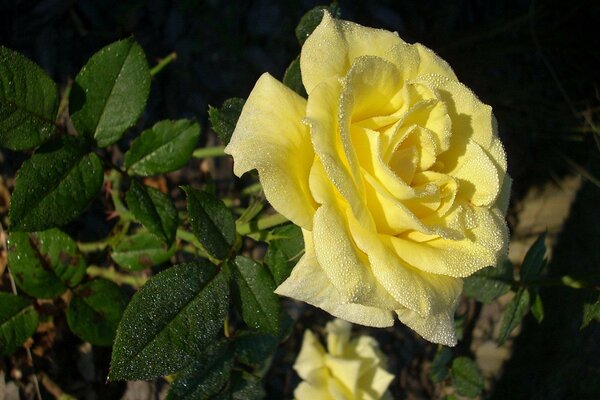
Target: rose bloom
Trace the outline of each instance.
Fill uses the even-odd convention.
[[[495,265],[505,256],[508,236],[505,220],[511,181],[506,172],[506,158],[491,107],[482,103],[457,77],[446,62],[421,44],[406,44],[397,34],[335,19],[327,13],[303,46],[300,57],[301,75],[309,99],[304,99],[268,74],[261,75],[245,104],[226,152],[233,156],[236,176],[257,168],[266,197],[275,209],[303,229],[305,253],[288,278],[277,288],[276,293],[313,304],[342,319],[367,326],[386,327],[394,324],[394,315],[430,342],[455,345],[454,313],[462,288],[462,279],[487,266]]]
[[[374,338],[364,335],[350,341],[351,323],[337,319],[326,324],[327,338],[327,352],[319,341],[310,330],[305,331],[303,343],[294,367],[298,374],[303,380],[294,391],[296,400],[313,400],[317,399],[346,400],[354,399],[363,400],[392,399],[391,394],[386,390],[393,379],[393,375],[385,370],[386,359],[379,349],[378,343]]]

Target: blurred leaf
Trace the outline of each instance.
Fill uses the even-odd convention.
[[[41,68],[22,55],[0,45],[0,146],[14,150],[22,150],[37,147],[54,135],[55,127],[54,123],[58,107],[58,94],[56,85]]]
[[[150,90],[150,73],[144,52],[132,37],[108,45],[93,55],[77,75],[70,95],[69,104],[72,122],[79,134],[93,137],[99,147],[105,147],[119,140],[124,132],[135,124],[144,109]]]
[[[443,381],[448,376],[449,370],[448,365],[452,358],[453,354],[450,348],[444,346],[440,346],[437,351],[434,357],[432,362],[430,376],[431,380],[435,383],[439,383]]]
[[[265,373],[270,365],[271,358],[275,351],[279,341],[277,337],[269,334],[243,330],[239,332],[235,340],[235,351],[236,359],[240,362],[253,368],[260,377]]]
[[[286,86],[293,90],[299,95],[307,99],[307,94],[302,82],[299,57],[298,57],[292,61],[284,73],[283,82]]]
[[[189,161],[196,146],[200,135],[200,125],[189,120],[182,119],[177,121],[161,121],[157,123],[150,129],[146,130],[131,144],[131,148],[125,153],[124,160],[125,166],[130,174],[144,176],[158,175],[177,170],[182,167]]]
[[[486,304],[489,303],[498,297],[508,292],[511,288],[513,280],[513,267],[510,261],[506,260],[496,267],[492,266],[483,269],[464,279],[464,292],[466,296],[471,297]]]
[[[187,193],[187,205],[190,223],[193,231],[199,241],[211,256],[221,260],[227,258],[235,241],[236,233],[235,221],[232,214],[222,201],[206,192],[195,189],[190,186],[186,186],[182,188]]]
[[[86,269],[85,260],[79,252],[76,244],[68,235],[57,229],[51,229],[46,231],[29,233],[21,232],[11,232],[8,240],[9,262],[17,285],[28,294],[37,298],[54,298],[65,292],[67,288],[77,285],[85,275]]]
[[[275,288],[275,284],[266,267],[246,257],[238,256],[229,264],[234,285],[234,297],[241,312],[244,320],[249,326],[260,331],[277,335],[280,327],[280,304],[277,296],[274,292]]]
[[[37,313],[29,301],[23,298],[8,293],[0,292],[0,356],[9,355],[19,348],[24,341],[34,333],[37,327],[39,318]]]
[[[231,379],[231,386],[232,400],[262,400],[267,396],[260,380],[248,373],[241,371],[233,371]]]
[[[221,108],[216,108],[209,105],[209,118],[212,128],[217,134],[221,141],[226,145],[229,143],[245,102],[245,100],[241,98],[232,98],[225,100]]]
[[[300,20],[295,30],[296,37],[300,45],[303,45],[306,40],[321,22],[325,10],[329,12],[334,18],[339,18],[340,14],[340,10],[336,2],[334,2],[329,6],[318,6],[308,11]]]
[[[175,253],[176,249],[175,245],[168,247],[159,239],[154,235],[148,232],[142,231],[126,238],[118,243],[114,248],[111,254],[112,259],[121,267],[134,271],[145,269],[160,264],[169,260]]]
[[[538,278],[545,264],[544,260],[546,251],[545,241],[546,237],[546,233],[540,235],[530,248],[525,256],[520,273],[521,282],[525,284],[530,283]]]
[[[531,310],[532,314],[538,323],[542,322],[544,318],[544,310],[542,301],[541,297],[538,292],[537,294],[536,292],[534,299],[534,301],[531,307]]]
[[[12,231],[41,231],[68,223],[84,211],[95,197],[101,188],[104,178],[102,165],[99,158],[96,154],[88,152],[84,143],[80,140],[67,136],[60,141],[47,144],[41,148],[28,160],[23,163],[17,174],[9,212],[9,217]]]
[[[304,241],[301,230],[297,225],[290,224],[273,229],[271,232],[277,239],[271,240],[266,254],[264,259],[272,274],[276,285],[280,285],[290,274],[293,268],[304,253]]]
[[[229,380],[231,371],[233,364],[233,352],[229,342],[221,341],[210,347],[202,353],[196,356],[192,363],[176,374],[176,379],[171,385],[167,396],[167,400],[187,399],[191,400],[198,399],[212,399],[213,396],[221,392]]]
[[[67,321],[72,332],[84,340],[98,346],[111,346],[114,338],[117,327],[127,304],[127,298],[119,286],[112,282],[104,279],[95,279],[78,287],[74,292],[74,296],[70,300],[67,311]]]
[[[520,323],[529,310],[530,304],[530,298],[529,291],[522,288],[520,288],[512,300],[507,306],[502,316],[502,317],[498,342],[502,346],[510,334]]]
[[[152,277],[133,297],[126,309],[118,329],[114,343],[109,380],[135,380],[148,379],[172,373],[189,364],[200,352],[213,343],[222,329],[225,316],[229,307],[229,294],[226,279],[213,264],[205,261],[198,261],[174,266]]]
[[[584,328],[593,320],[600,322],[600,297],[594,302],[593,301],[584,303],[583,310],[583,317],[581,326],[580,330]]]
[[[484,385],[483,377],[478,367],[474,361],[467,357],[458,357],[453,360],[450,372],[453,386],[460,395],[473,398],[479,395],[483,389]]]
[[[154,234],[164,242],[169,245],[174,241],[179,221],[177,211],[169,196],[156,189],[141,184],[134,179],[132,179],[126,198],[127,205],[135,218],[145,226],[150,232]]]

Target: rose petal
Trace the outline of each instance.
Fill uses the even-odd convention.
[[[312,372],[317,369],[324,367],[325,365],[324,357],[326,353],[320,342],[310,330],[306,330],[304,336],[301,349],[295,362],[293,367],[301,378],[307,380]]]
[[[224,151],[234,157],[234,173],[239,176],[252,169],[257,168],[266,197],[276,210],[299,226],[308,229],[312,228],[312,217],[317,206],[312,197],[308,185],[308,179],[314,156],[308,130],[301,122],[305,112],[306,101],[268,74],[263,74],[256,84],[245,104],[230,142]]]
[[[350,339],[351,325],[349,322],[340,319],[336,319],[326,324],[326,331],[328,332],[327,339],[327,349],[330,354],[336,356],[347,356],[344,352],[348,345]]]
[[[332,399],[327,390],[323,387],[312,386],[312,385],[305,381],[301,381],[294,391],[294,396],[296,400],[330,400]]]
[[[418,71],[415,76],[419,76],[429,74],[434,74],[444,76],[452,80],[458,80],[454,72],[448,63],[437,55],[435,52],[419,43],[415,43],[414,46],[418,52],[420,61]]]
[[[454,320],[454,314],[458,301],[456,301],[445,309],[441,309],[436,312],[424,317],[418,313],[406,308],[395,310],[401,322],[408,326],[428,341],[448,346],[453,346],[457,343]]]
[[[326,354],[324,359],[326,365],[329,369],[334,377],[341,382],[354,398],[356,394],[359,378],[361,366],[361,360],[351,360]]]

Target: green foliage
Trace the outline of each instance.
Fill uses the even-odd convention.
[[[489,303],[498,297],[508,292],[511,288],[513,280],[513,267],[510,261],[506,260],[495,267],[493,266],[487,267],[464,279],[464,294],[484,303]]]
[[[175,372],[188,364],[207,347],[213,343],[222,327],[223,321],[229,307],[229,293],[225,277],[213,264],[204,261],[176,265],[153,277],[135,294],[125,311],[115,339],[109,376],[110,380],[135,379],[147,379]]]
[[[266,267],[246,257],[239,256],[233,261],[228,264],[232,275],[234,299],[236,300],[238,308],[242,310],[242,316],[245,322],[251,327],[260,331],[277,335],[279,331],[280,304],[278,298],[274,293],[275,287],[273,280]]]
[[[473,398],[479,395],[483,389],[484,385],[483,377],[478,367],[474,361],[467,357],[458,357],[453,360],[450,372],[452,383],[458,394],[466,397]]]
[[[70,287],[77,285],[85,275],[86,267],[85,260],[78,250],[76,243],[67,235],[58,229],[51,229],[46,231],[29,233],[21,232],[12,232],[9,237],[9,262],[17,284],[25,293],[38,298],[53,298],[62,294]]]
[[[499,345],[503,344],[509,336],[512,331],[520,324],[523,318],[529,310],[530,306],[530,295],[529,291],[523,288],[520,288],[512,300],[507,306],[502,316],[499,336],[498,341]]]
[[[230,343],[226,341],[220,341],[215,344],[200,354],[185,368],[181,371],[177,373],[177,379],[172,383],[166,400],[188,399],[191,400],[210,399],[214,396],[224,391],[225,387],[229,380],[233,364],[233,351]]]
[[[281,284],[290,274],[293,268],[304,253],[304,242],[301,229],[297,225],[290,224],[273,229],[271,233],[276,239],[269,241],[269,247],[264,259],[272,274],[274,281],[277,286]]]
[[[126,238],[118,243],[114,248],[111,254],[112,259],[121,267],[132,271],[142,270],[167,261],[175,254],[176,247],[173,245],[169,247],[153,234],[145,231],[141,231]]]
[[[67,320],[71,331],[84,340],[99,346],[108,346],[112,345],[117,327],[127,304],[127,299],[119,286],[112,282],[104,279],[96,279],[77,287],[67,309]]]
[[[150,90],[150,74],[145,55],[142,49],[133,39],[131,38],[110,44],[93,55],[77,75],[69,100],[72,122],[79,134],[93,137],[99,147],[105,147],[119,140],[124,132],[135,124],[144,109]]]
[[[583,316],[582,320],[581,329],[585,328],[589,323],[593,320],[600,322],[600,296],[594,301],[584,303],[583,312]]]
[[[233,371],[231,381],[231,389],[230,391],[232,400],[261,400],[265,398],[266,394],[260,380],[245,372]]]
[[[43,146],[28,160],[24,162],[17,174],[9,212],[9,218],[12,231],[41,231],[68,223],[84,211],[100,190],[103,180],[103,169],[100,159],[96,154],[88,152],[85,141],[68,136],[60,140]]]
[[[546,232],[545,234],[540,235],[528,251],[521,266],[520,277],[522,283],[527,284],[539,278],[539,276],[545,264],[546,245],[545,247]]]
[[[189,120],[182,119],[177,121],[161,121],[157,123],[150,129],[143,131],[139,137],[131,143],[131,148],[124,155],[125,166],[130,174],[144,176],[158,175],[179,169],[189,161],[196,146],[200,135],[200,125]]]
[[[533,304],[531,306],[531,310],[532,314],[538,323],[542,322],[544,318],[544,309],[541,297],[538,292],[535,295]]]
[[[187,205],[190,223],[193,231],[198,240],[210,255],[217,259],[222,260],[228,257],[236,238],[236,232],[235,221],[231,212],[221,200],[206,192],[195,189],[190,186],[186,186],[182,188],[187,193]]]
[[[179,223],[177,211],[169,196],[156,189],[141,184],[134,179],[132,179],[126,198],[127,205],[135,218],[151,232],[168,245],[172,244],[175,238],[177,228]]]
[[[248,331],[242,331],[236,336],[235,343],[235,353],[237,358],[241,363],[253,368],[256,374],[263,376],[270,364],[270,359],[269,355],[273,354],[277,346],[279,341],[277,337],[273,335],[258,332]]]
[[[439,383],[446,379],[449,373],[448,365],[452,359],[453,354],[450,348],[444,346],[440,346],[437,351],[434,357],[432,362],[430,376],[431,380],[435,383]]]
[[[324,12],[327,11],[335,18],[339,18],[340,14],[340,10],[336,2],[334,2],[329,6],[318,6],[308,11],[300,20],[295,30],[296,37],[300,45],[303,45],[306,40],[319,24],[323,17]]]
[[[292,61],[284,73],[283,82],[288,87],[293,90],[299,95],[305,98],[307,97],[307,94],[303,84],[302,79],[300,65],[300,60],[298,56],[297,58]]]
[[[52,137],[55,131],[54,122],[58,107],[58,93],[55,83],[37,65],[18,53],[4,47],[0,45],[0,146],[14,150],[22,150],[36,147]]]
[[[30,302],[23,298],[11,294],[0,292],[0,356],[8,355],[15,351],[23,342],[35,332],[38,324],[38,315]]]
[[[212,128],[224,144],[227,145],[230,140],[246,100],[239,98],[230,98],[224,102],[221,108],[216,108],[209,105],[209,118]]]

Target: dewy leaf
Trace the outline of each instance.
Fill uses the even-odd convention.
[[[213,264],[204,261],[176,265],[151,278],[134,296],[125,311],[118,329],[114,345],[109,376],[110,380],[143,380],[172,373],[189,364],[197,355],[214,342],[222,328],[224,319],[229,307],[229,294],[226,279]]]
[[[300,45],[303,45],[306,40],[321,22],[325,10],[329,11],[335,19],[340,17],[340,10],[336,3],[329,6],[318,6],[308,11],[300,20],[295,30],[296,37]]]
[[[141,184],[134,179],[132,179],[126,198],[127,205],[134,216],[143,225],[152,233],[169,245],[174,241],[178,224],[178,216],[177,211],[169,196],[156,189]]]
[[[540,235],[528,251],[524,259],[520,272],[521,282],[528,283],[538,278],[545,264],[544,260],[546,252],[545,240],[546,238],[546,232],[545,234]]]
[[[508,292],[511,288],[513,280],[513,267],[510,261],[506,260],[495,267],[491,266],[483,269],[464,279],[464,292],[466,296],[474,298],[484,303],[489,303],[498,297]]]
[[[50,138],[54,134],[55,128],[54,121],[56,117],[58,106],[58,96],[56,84],[37,65],[18,53],[4,47],[0,45],[0,146],[14,150],[22,150],[36,147]]]
[[[224,341],[221,341],[212,346],[195,358],[193,362],[177,374],[176,380],[171,385],[167,396],[167,400],[191,399],[209,399],[223,390],[230,378],[230,375],[233,364],[233,353],[230,344]]]
[[[113,282],[103,279],[96,279],[78,287],[69,303],[67,311],[67,321],[72,332],[82,339],[95,345],[104,346],[112,345],[117,327],[127,304],[127,298],[119,287]]]
[[[272,334],[277,335],[279,331],[280,319],[280,304],[277,296],[274,292],[275,286],[267,268],[246,257],[238,256],[229,265],[231,269],[234,286],[234,290],[235,298],[239,304],[244,321],[251,327],[260,331]]]
[[[86,267],[85,260],[78,250],[76,243],[66,234],[57,229],[51,229],[46,231],[29,233],[21,232],[11,232],[8,240],[9,262],[17,285],[28,294],[37,298],[54,298],[65,292],[67,288],[77,285],[85,275]]]
[[[241,98],[230,98],[224,102],[221,108],[216,108],[209,105],[209,118],[212,128],[224,144],[227,145],[230,140],[240,115],[245,102],[245,100]]]
[[[460,395],[473,398],[479,395],[483,389],[484,383],[483,377],[478,367],[474,361],[467,357],[458,357],[452,362],[452,366],[450,371],[453,385],[456,390]]]
[[[278,238],[270,241],[268,249],[264,259],[272,274],[276,285],[280,285],[290,274],[293,268],[304,253],[304,242],[301,229],[297,225],[290,224],[273,229],[270,234]]]
[[[270,365],[270,362],[278,344],[278,338],[272,335],[263,333],[243,330],[236,335],[235,348],[236,359],[242,363],[251,367],[255,370],[254,373],[260,375],[264,374]]]
[[[186,186],[182,188],[187,193],[187,205],[190,222],[194,234],[210,255],[221,260],[227,258],[235,241],[236,233],[235,221],[230,211],[221,200],[206,192],[195,189],[190,186]]]
[[[159,239],[154,235],[146,231],[142,231],[124,239],[115,246],[111,255],[112,259],[121,267],[133,271],[149,268],[167,261],[174,255],[176,249],[175,245],[168,247]]]
[[[8,293],[0,292],[0,356],[8,355],[12,353],[29,337],[34,333],[37,327],[39,318],[37,313],[29,301],[23,298]]]
[[[448,365],[451,360],[453,355],[451,349],[445,346],[440,346],[437,351],[432,362],[430,376],[434,383],[438,383],[444,380],[448,375],[449,370]]]
[[[596,301],[592,301],[584,303],[583,310],[583,316],[582,320],[581,329],[585,328],[593,320],[600,321],[600,296]]]
[[[184,119],[176,121],[161,121],[157,123],[150,129],[144,131],[132,144],[130,150],[126,152],[124,158],[125,166],[130,174],[144,176],[157,175],[177,170],[187,163],[196,147],[200,133],[200,127],[197,123]]]
[[[507,306],[502,316],[500,331],[498,342],[500,346],[504,343],[510,334],[520,323],[529,310],[530,304],[530,296],[529,291],[522,288],[520,288],[515,296]]]
[[[97,155],[87,151],[85,143],[78,139],[68,136],[57,142],[50,143],[42,147],[28,160],[24,162],[17,174],[9,212],[10,227],[12,231],[41,231],[68,223],[85,210],[100,190],[103,180],[103,170],[101,162]]]
[[[79,73],[76,78],[70,95],[69,104],[73,125],[80,134],[93,137],[100,148],[116,142],[126,130],[134,125],[142,113],[149,94],[151,76],[143,49],[131,38],[130,38],[110,44],[93,55]]]
[[[286,70],[284,74],[283,81],[284,84],[301,96],[305,98],[308,96],[302,82],[301,74],[299,57],[298,57],[292,61]]]
[[[261,400],[266,398],[266,394],[262,384],[261,380],[243,371],[233,371],[231,375],[231,400]]]

